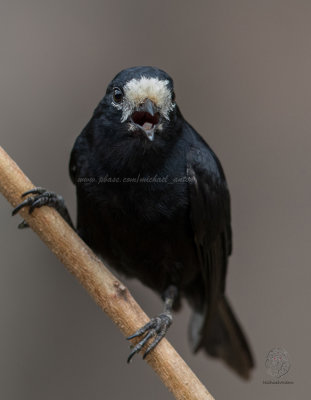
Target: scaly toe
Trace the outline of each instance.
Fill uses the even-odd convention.
[[[154,339],[145,352],[143,356],[143,359],[155,348],[160,341],[164,338],[167,331],[172,322],[172,318],[171,314],[164,313],[156,317],[151,319],[149,323],[148,323],[126,339],[130,340],[134,338],[141,336],[148,332],[135,346],[132,350],[127,360],[128,364],[130,362],[134,355],[138,353],[151,338],[154,337]]]

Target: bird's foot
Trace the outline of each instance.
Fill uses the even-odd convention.
[[[23,193],[21,197],[24,197],[28,195],[35,195],[29,197],[19,204],[12,212],[13,217],[17,213],[23,208],[29,206],[29,215],[34,211],[34,209],[39,208],[43,206],[49,206],[54,208],[62,214],[61,210],[66,209],[62,196],[56,194],[56,193],[48,191],[45,189],[40,187],[36,187],[24,193]],[[26,221],[22,221],[18,226],[19,229],[27,228],[29,226]]]
[[[149,354],[151,350],[155,348],[158,343],[163,339],[172,323],[173,319],[171,313],[162,313],[156,317],[151,319],[148,323],[132,335],[127,338],[127,340],[130,340],[140,336],[144,336],[141,341],[136,344],[132,350],[127,360],[128,364],[136,353],[140,351],[151,338],[155,338],[154,339],[145,352],[143,356],[143,360]]]

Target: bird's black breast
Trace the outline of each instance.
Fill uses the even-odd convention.
[[[223,202],[222,185],[216,182],[225,182],[221,174],[221,169],[213,153],[199,136],[186,122],[182,123],[182,129],[171,143],[157,142],[147,145],[138,138],[119,137],[101,120],[93,118],[76,141],[71,158],[71,176],[77,187],[78,213],[78,231],[82,238],[111,266],[129,276],[136,277],[145,284],[160,292],[171,284],[184,288],[203,278],[195,238],[202,230],[207,248],[223,228],[223,213],[220,206]],[[195,162],[202,171],[203,180],[207,182],[202,211],[198,210],[202,215],[202,229],[194,228],[189,215],[193,214],[195,201],[188,180],[188,156],[194,150],[203,156],[199,163]]]
[[[164,291],[167,286],[174,283],[181,287],[193,280],[196,273],[196,254],[189,219],[188,185],[186,179],[186,161],[184,152],[176,147],[166,163],[161,162],[155,169],[148,169],[148,163],[142,168],[137,167],[137,171],[125,169],[121,171],[113,171],[105,166],[113,165],[102,158],[105,156],[101,154],[101,160],[96,159],[98,152],[90,153],[94,156],[79,162],[80,152],[73,151],[75,159],[74,165],[80,165],[78,175],[88,177],[95,177],[95,182],[82,182],[77,185],[78,209],[78,230],[83,239],[114,268],[128,276],[137,278],[150,287],[160,292]]]

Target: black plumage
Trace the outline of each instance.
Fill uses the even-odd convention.
[[[151,341],[147,353],[162,339],[172,321],[171,309],[177,310],[184,297],[193,309],[193,315],[190,325],[190,339],[193,350],[204,349],[209,355],[221,358],[240,375],[247,378],[253,365],[253,359],[247,342],[225,296],[225,283],[227,266],[232,247],[229,192],[221,164],[214,153],[201,137],[184,119],[175,101],[173,81],[164,71],[151,67],[135,67],[120,72],[109,85],[105,96],[95,110],[91,119],[75,142],[70,161],[70,172],[72,180],[76,186],[78,207],[77,232],[109,265],[129,277],[135,277],[162,296],[165,302],[165,311],[131,337],[142,336],[140,344],[133,349],[130,359],[147,341]]]

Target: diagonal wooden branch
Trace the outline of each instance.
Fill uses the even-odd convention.
[[[128,336],[150,320],[133,298],[126,287],[111,273],[61,217],[56,211],[48,207],[43,207],[34,211],[30,216],[27,209],[21,209],[20,214],[37,234],[68,269],[81,283],[97,303],[117,325],[125,336]],[[163,382],[176,398],[182,400],[212,400],[213,398],[196,376],[167,340],[163,339],[157,347],[146,358],[148,363],[160,377]],[[3,195],[14,207],[20,203],[22,193],[35,187],[4,150],[0,146],[0,190]]]

